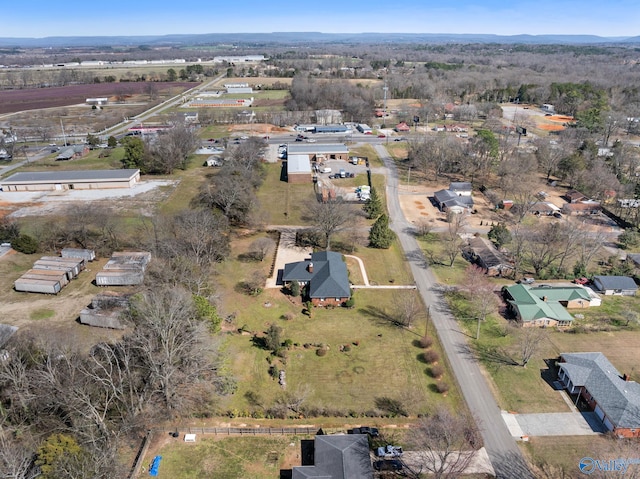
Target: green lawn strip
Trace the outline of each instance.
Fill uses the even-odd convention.
[[[588,436],[561,436],[539,437],[530,438],[528,442],[521,443],[521,448],[533,464],[539,467],[543,465],[545,470],[551,473],[543,477],[574,478],[586,476],[579,471],[579,461],[585,457],[602,458],[596,457],[598,451],[607,446],[611,439],[603,436],[590,435]],[[604,457],[601,459],[618,459],[611,457]]]
[[[54,316],[55,315],[55,311],[51,309],[47,308],[41,308],[31,312],[30,317],[30,319],[35,320],[41,320],[50,318]]]
[[[353,148],[349,148],[349,155],[351,156],[368,157],[369,161],[371,167],[380,167],[384,166],[383,162],[379,158],[373,146],[366,144],[368,145],[363,145]]]
[[[158,478],[189,479],[196,477],[216,477],[228,479],[241,478],[264,479],[271,479],[279,476],[279,472],[284,464],[285,453],[289,448],[300,447],[300,438],[287,436],[253,437],[227,437],[198,435],[196,443],[172,442],[168,443],[157,452],[162,458],[159,469]],[[146,462],[150,462],[154,458],[148,457]],[[295,446],[288,446],[293,442]]]
[[[186,170],[177,170],[173,175],[166,177],[146,176],[145,179],[168,179],[179,183],[179,187],[171,186],[162,187],[172,189],[170,196],[163,201],[159,206],[159,210],[163,213],[168,214],[174,214],[190,208],[192,200],[198,195],[200,186],[207,181],[207,175],[216,173],[211,168],[203,167],[199,161],[192,159],[189,166]]]
[[[281,179],[282,167],[281,163],[265,164],[266,173],[265,180],[257,193],[261,208],[263,213],[262,217],[267,224],[286,225],[303,225],[302,214],[303,216],[305,206],[316,200],[314,186],[311,182],[302,184],[294,184],[285,182]]]

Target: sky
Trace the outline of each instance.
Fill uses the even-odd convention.
[[[233,2],[222,0],[190,0],[186,2],[158,0],[66,0],[59,2],[48,0],[17,0],[1,9],[0,37],[95,36],[215,33],[299,32],[348,33],[376,32],[385,33],[477,33],[506,35],[529,34],[587,34],[611,37],[640,35],[640,0],[418,0],[401,2],[385,0],[322,0],[318,1],[248,0]]]

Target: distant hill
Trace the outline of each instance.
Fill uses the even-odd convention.
[[[20,47],[24,48],[45,47],[86,47],[122,45],[148,45],[152,46],[167,45],[173,46],[224,43],[263,45],[274,44],[347,43],[488,43],[515,44],[607,44],[640,43],[640,37],[602,37],[594,35],[521,35],[418,33],[342,33],[338,34],[315,32],[274,32],[272,33],[236,33],[186,34],[131,36],[78,36],[31,38],[0,38],[0,47]]]

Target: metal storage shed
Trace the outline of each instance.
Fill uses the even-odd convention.
[[[61,258],[81,258],[88,262],[95,260],[96,256],[94,250],[74,248],[64,248],[61,252]]]

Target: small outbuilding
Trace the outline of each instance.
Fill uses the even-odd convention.
[[[291,154],[287,156],[286,165],[287,183],[308,183],[312,181],[312,174],[311,163],[308,155],[300,154]]]
[[[144,279],[144,275],[147,265],[151,259],[151,253],[147,252],[115,252],[100,272],[96,273],[96,285],[101,286],[125,286],[141,284]]]
[[[632,296],[636,294],[638,287],[633,279],[627,276],[604,276],[601,275],[593,277],[593,285],[596,290],[606,296],[609,295],[621,295]]]

